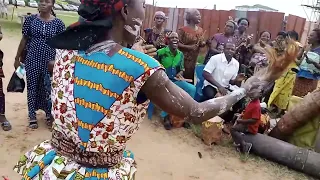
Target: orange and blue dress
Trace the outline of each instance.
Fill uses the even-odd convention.
[[[64,179],[69,180],[73,179],[82,180],[97,180],[106,179],[110,180],[127,179],[133,179],[136,171],[134,156],[131,151],[126,150],[126,143],[139,128],[140,124],[145,117],[149,102],[144,94],[140,91],[143,85],[153,73],[162,68],[156,60],[142,53],[116,45],[108,50],[99,49],[105,42],[94,45],[97,49],[89,52],[66,50],[58,50],[53,74],[52,87],[52,111],[54,119],[52,139],[43,142],[22,156],[14,168],[15,171],[22,175],[24,180],[60,180]]]

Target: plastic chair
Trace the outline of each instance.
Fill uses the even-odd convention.
[[[196,87],[196,92],[195,97],[194,99],[199,102],[201,101],[203,95],[202,92],[202,88],[204,84],[204,78],[202,74],[204,69],[205,65],[199,64],[198,66],[197,64],[195,71],[197,80]]]

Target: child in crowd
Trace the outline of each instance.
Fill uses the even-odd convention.
[[[242,114],[237,120],[235,125],[233,126],[231,130],[231,134],[236,146],[237,146],[242,153],[249,153],[251,149],[252,145],[251,143],[248,143],[243,140],[243,134],[252,134],[254,135],[258,133],[259,127],[261,123],[261,107],[259,98],[261,97],[261,92],[255,91],[256,92],[248,93],[248,95],[251,101],[248,104]]]

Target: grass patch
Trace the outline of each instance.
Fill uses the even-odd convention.
[[[13,11],[13,6],[8,6],[8,11],[9,15],[8,20],[4,19],[0,19],[0,23],[2,28],[2,30],[7,36],[12,37],[20,37],[21,33],[21,27],[22,29],[21,21],[18,15],[23,14],[25,14],[29,12],[32,13],[37,13],[37,9],[36,8],[24,7],[19,7],[16,9],[14,9],[14,14]],[[76,12],[60,11],[56,11],[57,17],[61,19],[65,24],[67,26],[77,21],[79,16]],[[12,13],[13,15],[13,20],[12,17]]]

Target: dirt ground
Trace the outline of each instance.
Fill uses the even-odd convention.
[[[219,146],[207,147],[189,131],[182,129],[178,129],[170,131],[165,131],[154,119],[153,121],[145,120],[140,129],[128,144],[127,148],[134,151],[138,166],[137,180],[142,180],[192,180],[196,179],[209,180],[253,180],[257,179],[262,180],[274,180],[278,179],[285,180],[307,179],[303,175],[297,174],[285,168],[258,158],[251,158],[245,163],[241,161],[238,154],[231,148]],[[21,154],[46,139],[50,139],[50,133],[45,127],[43,116],[39,115],[40,121],[40,127],[37,131],[32,131],[27,128],[27,114],[26,93],[20,94],[10,93],[6,93],[6,114],[13,126],[13,130],[9,132],[0,131],[0,176],[6,176],[11,180],[15,180],[22,179],[12,169]],[[4,69],[6,77],[4,80],[4,90],[13,71],[13,63],[19,41],[18,37],[5,36],[0,43],[0,47],[5,54],[4,63]],[[198,152],[202,153],[202,159],[199,158]]]

